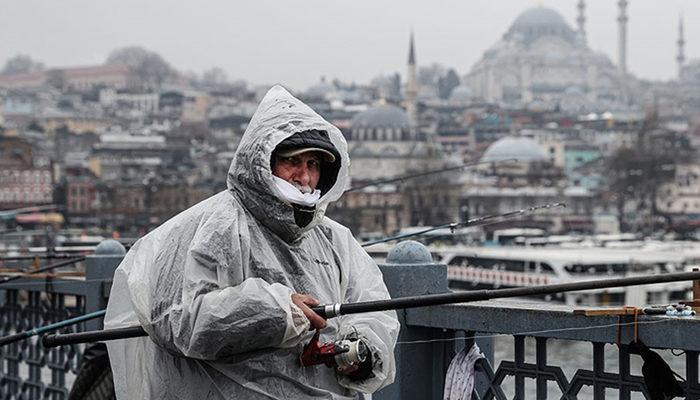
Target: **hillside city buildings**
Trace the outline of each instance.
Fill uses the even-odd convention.
[[[352,188],[327,212],[362,237],[384,235],[414,226],[433,225],[564,201],[568,207],[547,209],[507,223],[508,227],[539,228],[552,233],[614,233],[622,231],[672,231],[685,236],[700,230],[700,165],[696,156],[700,140],[700,60],[685,60],[685,41],[681,19],[677,47],[678,79],[666,82],[648,82],[629,74],[626,64],[626,1],[619,1],[619,50],[616,61],[590,47],[586,41],[585,4],[579,0],[576,25],[570,24],[555,10],[539,6],[524,11],[474,66],[460,66],[460,71],[420,63],[418,34],[410,36],[405,74],[381,76],[366,85],[321,81],[297,95],[345,133],[351,157]],[[207,83],[170,75],[159,84],[147,83],[131,66],[112,64],[38,71],[0,76],[0,210],[56,203],[63,218],[51,220],[50,224],[141,235],[184,209],[225,188],[226,173],[238,143],[265,88],[230,82]],[[673,160],[655,159],[638,166],[620,150],[641,151],[649,146],[677,156]],[[3,218],[5,229],[47,225],[46,218]],[[646,188],[643,196],[623,184],[637,178]],[[420,173],[463,165],[467,166],[425,176]],[[373,182],[409,175],[418,175],[379,184]],[[484,226],[486,234],[506,224]],[[611,170],[614,161],[623,164],[620,170]]]

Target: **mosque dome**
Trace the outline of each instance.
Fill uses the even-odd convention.
[[[517,137],[509,136],[500,139],[491,144],[487,149],[481,159],[481,161],[500,161],[510,159],[516,159],[520,162],[527,162],[548,161],[549,159],[545,151],[533,139],[525,137]]]
[[[308,97],[313,98],[324,98],[336,91],[335,86],[331,84],[326,82],[324,78],[321,81],[315,84],[308,88],[304,94]]]
[[[700,84],[700,60],[692,60],[682,67],[680,74],[680,82],[687,84]]]
[[[351,122],[351,127],[398,127],[402,128],[410,125],[408,116],[406,112],[400,108],[393,105],[385,104],[370,108],[355,115]]]
[[[520,29],[530,29],[534,27],[558,27],[567,26],[567,25],[563,17],[556,11],[550,8],[540,6],[528,9],[519,15],[514,22],[511,29],[517,30]]]
[[[507,39],[516,39],[530,42],[542,36],[557,36],[567,41],[571,42],[575,41],[577,35],[574,30],[570,27],[560,13],[550,8],[540,6],[528,9],[517,17],[504,37]]]
[[[410,122],[407,113],[399,107],[392,105],[385,104],[370,108],[355,115],[352,119],[350,123],[351,138],[355,140],[398,140],[407,139],[410,131]]]
[[[473,91],[467,85],[461,85],[454,88],[451,93],[449,99],[454,102],[467,102],[473,99]]]

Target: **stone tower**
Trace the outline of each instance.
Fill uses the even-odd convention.
[[[682,15],[679,19],[679,34],[677,42],[678,50],[676,59],[678,66],[678,76],[680,80],[681,71],[684,65],[685,61],[685,57],[684,48],[685,44],[684,33],[684,27]]]
[[[628,0],[618,0],[619,11],[619,15],[617,19],[618,23],[618,68],[622,75],[626,75],[627,71],[627,24],[628,20],[627,11]]]
[[[416,134],[418,124],[417,111],[417,101],[418,89],[416,73],[416,62],[413,31],[411,33],[409,47],[407,75],[407,80],[405,94],[405,102],[406,110],[411,125],[412,135]]]
[[[578,12],[578,16],[576,20],[579,34],[583,43],[585,44],[587,40],[586,38],[585,23],[586,20],[585,15],[585,0],[579,0],[577,6]]]

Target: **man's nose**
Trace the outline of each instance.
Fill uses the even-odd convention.
[[[302,164],[302,165],[298,166],[294,177],[298,184],[300,184],[306,186],[309,184],[310,180],[310,176],[308,167],[306,165]]]

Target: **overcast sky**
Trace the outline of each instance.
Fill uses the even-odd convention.
[[[130,45],[139,45],[159,53],[178,70],[201,72],[215,65],[223,68],[231,79],[244,79],[253,83],[283,83],[294,89],[302,89],[319,80],[321,76],[365,83],[378,74],[405,71],[409,33],[414,29],[418,64],[425,65],[436,62],[456,69],[460,75],[467,73],[483,52],[497,41],[520,13],[528,8],[541,5],[556,9],[574,27],[577,0],[431,0],[362,0],[342,1],[328,0],[280,1],[206,0],[192,1],[156,0],[0,0],[0,63],[19,53],[27,54],[49,66],[72,66],[102,63],[112,49]],[[676,75],[676,45],[679,15],[685,15],[686,59],[700,58],[700,21],[700,0],[629,0],[628,69],[637,76],[650,79],[670,79]],[[617,63],[617,0],[586,0],[588,45],[607,54]]]

